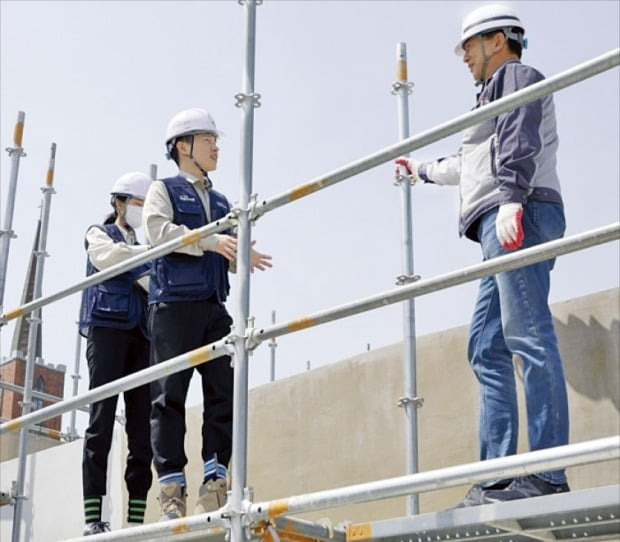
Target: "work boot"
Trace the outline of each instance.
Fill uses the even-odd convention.
[[[196,515],[217,510],[226,504],[227,498],[227,483],[225,479],[217,479],[215,480],[210,480],[200,486],[199,491],[199,497],[193,513]]]
[[[172,482],[171,483],[163,484],[161,486],[160,494],[158,498],[161,510],[161,515],[159,521],[165,521],[185,517],[186,511],[186,501],[185,488],[180,483]]]
[[[107,522],[99,521],[97,522],[92,522],[87,524],[83,532],[83,536],[86,536],[98,534],[106,532],[110,532],[110,524]]]

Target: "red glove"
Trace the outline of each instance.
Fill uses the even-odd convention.
[[[523,209],[521,203],[508,203],[500,205],[496,221],[496,231],[497,237],[500,243],[505,250],[514,250],[521,247],[524,237],[522,225],[522,219]]]

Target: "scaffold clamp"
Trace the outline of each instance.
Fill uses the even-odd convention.
[[[263,0],[255,0],[255,5],[261,5],[263,4]],[[244,5],[245,4],[247,0],[238,0],[238,4],[240,5]]]
[[[406,183],[410,184],[412,186],[414,185],[416,181],[413,175],[398,173],[395,174],[395,179],[393,183],[394,186],[400,186],[403,182]]]
[[[398,399],[397,404],[399,407],[406,408],[408,404],[413,404],[417,409],[423,406],[424,399],[418,396],[414,397],[408,396],[403,396]]]
[[[245,94],[247,93],[238,93],[234,95],[235,101],[235,107],[241,107],[246,100],[252,102],[253,107],[257,108],[261,106],[260,99],[261,95],[257,93]]]
[[[55,189],[52,185],[46,185],[40,188],[40,189],[44,194],[49,192],[52,195],[57,193]]]
[[[8,493],[10,492],[0,491],[0,506],[9,505],[14,505],[15,503],[15,499]]]
[[[8,230],[0,229],[0,237],[1,237],[7,234],[10,239],[13,239],[17,237],[14,232],[13,230]]]
[[[396,285],[400,286],[415,282],[420,280],[422,276],[415,274],[417,275],[401,275],[397,276],[396,283]]]
[[[395,81],[392,85],[392,89],[391,94],[395,95],[396,94],[402,89],[406,89],[407,94],[411,94],[412,92],[412,88],[414,87],[414,83],[413,82],[403,81]]]
[[[228,214],[225,218],[230,222],[231,226],[235,227],[238,226],[238,220],[241,209],[236,202],[235,204],[230,210]]]
[[[254,324],[255,317],[248,317],[248,324],[246,330],[246,347],[250,355],[252,354],[255,349],[259,346],[262,341],[258,340],[256,330]]]
[[[258,219],[262,216],[262,213],[258,212],[257,207],[258,209],[258,198],[257,194],[252,194],[250,197],[250,201],[248,207],[248,211],[249,219],[252,224],[255,224]]]

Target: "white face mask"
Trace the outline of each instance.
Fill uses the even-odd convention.
[[[140,228],[142,223],[142,215],[143,207],[141,206],[131,204],[127,204],[124,217],[127,224],[133,228],[134,230]]]

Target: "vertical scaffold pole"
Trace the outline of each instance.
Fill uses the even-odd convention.
[[[38,245],[35,253],[36,261],[33,300],[42,296],[42,284],[44,265],[44,259],[47,255],[46,248],[51,199],[51,195],[54,193],[53,182],[55,164],[56,144],[52,142],[50,159],[46,179],[46,183],[42,190],[44,195],[41,213],[39,239]],[[22,427],[20,433],[18,459],[18,465],[12,538],[12,542],[19,542],[24,500],[25,476],[29,427]],[[37,339],[41,321],[41,309],[39,308],[33,311],[30,321],[26,367],[25,371],[22,415],[28,414],[31,409],[32,394],[36,349]]]
[[[269,345],[270,351],[270,380],[272,383],[275,379],[275,351],[277,344],[275,337],[270,340]],[[276,311],[272,310],[271,321],[274,325],[276,321]]]
[[[78,392],[80,376],[80,365],[81,349],[82,337],[80,333],[80,322],[81,310],[78,314],[77,328],[75,352],[73,373],[70,377],[73,379],[72,390],[72,395],[73,397],[77,396]],[[74,441],[78,436],[76,428],[76,416],[77,410],[72,410],[70,416],[70,424],[68,432],[69,438]]]
[[[150,164],[150,177],[152,181],[155,181],[157,178],[157,165],[155,164]]]
[[[403,325],[404,329],[403,344],[404,395],[399,400],[399,405],[404,409],[406,426],[405,436],[406,442],[406,474],[412,474],[418,472],[417,425],[417,409],[421,402],[416,393],[416,354],[415,331],[415,307],[413,298],[403,302]],[[402,248],[401,261],[403,274],[398,277],[397,284],[407,284],[418,279],[413,273],[413,244],[411,186],[405,177],[397,178],[396,184],[400,186],[401,194],[402,222]],[[392,93],[397,95],[399,140],[409,138],[409,114],[408,97],[413,86],[407,79],[407,61],[406,44],[400,41],[397,45],[397,61],[396,80],[392,86]],[[419,508],[417,495],[408,495],[407,500],[407,515],[417,514]]]
[[[242,92],[236,95],[236,106],[240,107],[242,113],[241,140],[239,214],[238,219],[237,288],[236,310],[234,328],[234,366],[233,421],[231,471],[232,482],[230,503],[231,509],[231,542],[244,542],[244,536],[242,522],[244,493],[246,488],[247,468],[248,352],[245,338],[249,316],[251,227],[250,222],[250,201],[252,190],[253,136],[254,110],[259,104],[259,96],[254,91],[256,5],[260,4],[261,0],[239,0],[244,9],[244,61],[242,79]]]
[[[6,208],[3,227],[0,231],[0,314],[3,314],[3,302],[6,283],[6,278],[10,241],[14,236],[12,228],[13,216],[20,158],[27,155],[23,152],[22,143],[25,116],[25,112],[19,111],[17,120],[14,131],[13,146],[5,149],[8,153],[11,159],[11,167],[8,190]]]

